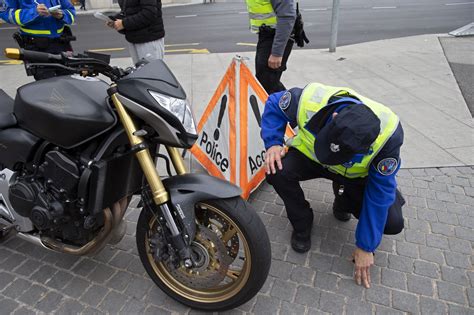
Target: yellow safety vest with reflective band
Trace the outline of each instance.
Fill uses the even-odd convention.
[[[257,33],[260,26],[265,25],[272,27],[276,26],[277,22],[277,18],[270,1],[268,0],[246,0],[247,5],[249,14],[250,22],[250,28],[253,33]]]
[[[298,133],[292,140],[290,145],[294,147],[311,159],[321,164],[326,167],[331,171],[339,174],[348,178],[366,177],[368,174],[369,167],[373,159],[383,147],[395,131],[399,122],[399,118],[390,109],[379,103],[365,97],[348,88],[334,87],[316,83],[312,83],[305,87],[299,101],[298,108],[298,115],[297,120],[299,129]],[[364,156],[361,162],[355,163],[350,167],[346,167],[342,165],[326,166],[319,162],[316,157],[314,150],[314,142],[318,140],[308,131],[304,127],[313,116],[324,107],[328,105],[328,101],[333,96],[354,96],[371,109],[381,121],[380,133],[374,142],[371,147],[372,152]]]

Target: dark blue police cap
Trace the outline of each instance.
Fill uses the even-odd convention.
[[[322,163],[328,165],[338,165],[348,162],[357,154],[366,154],[380,133],[380,120],[369,107],[363,104],[354,104],[344,108],[329,122],[317,133],[314,147],[314,151],[318,160]]]

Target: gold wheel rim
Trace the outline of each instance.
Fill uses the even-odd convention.
[[[147,257],[155,273],[167,287],[180,296],[192,301],[202,303],[216,303],[225,301],[231,298],[240,292],[249,279],[251,268],[251,255],[247,240],[238,226],[227,215],[217,208],[208,204],[199,204],[198,209],[205,209],[218,215],[227,222],[229,226],[227,230],[237,234],[239,238],[239,244],[243,247],[244,259],[244,263],[240,270],[232,269],[232,265],[228,270],[225,279],[230,279],[231,282],[214,287],[203,289],[198,289],[192,288],[178,281],[169,271],[166,265],[162,262],[156,262],[151,253],[149,245],[149,237],[147,232],[145,239],[145,244],[147,251]],[[153,228],[156,222],[156,218],[154,216],[149,223],[149,230]],[[223,233],[221,238],[227,239],[226,245],[229,240],[229,236]]]

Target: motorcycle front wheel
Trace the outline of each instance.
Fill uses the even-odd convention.
[[[149,210],[143,209],[138,220],[136,238],[140,258],[148,274],[161,290],[174,299],[192,308],[208,311],[221,311],[234,308],[246,302],[256,295],[266,280],[271,262],[271,251],[269,239],[262,221],[249,204],[239,197],[227,199],[212,200],[198,203],[195,207],[197,232],[191,247],[195,264],[193,268],[177,267],[168,259],[157,261],[154,257],[150,242],[159,229],[157,219]]]

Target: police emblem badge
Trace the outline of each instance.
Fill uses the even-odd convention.
[[[6,0],[0,0],[0,12],[4,12],[6,11],[8,6],[7,7],[7,3]]]
[[[385,158],[380,161],[377,166],[377,170],[381,175],[388,176],[394,173],[398,166],[398,160],[394,158]]]
[[[281,97],[279,101],[279,107],[284,111],[288,108],[291,102],[291,93],[288,91],[286,91]]]

